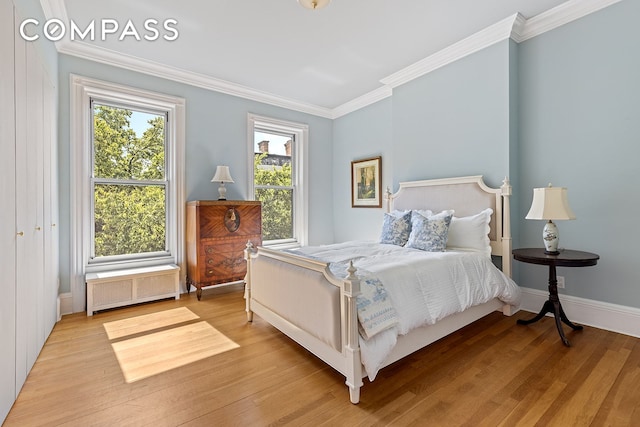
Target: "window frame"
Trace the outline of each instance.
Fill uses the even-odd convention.
[[[185,284],[184,252],[185,160],[185,99],[71,74],[70,79],[71,98],[70,107],[71,176],[70,213],[70,280],[74,312],[84,311],[86,296],[84,275],[88,273],[129,268],[147,267],[166,264],[176,264],[181,267],[180,282]],[[167,182],[166,205],[167,217],[166,245],[168,252],[160,252],[158,256],[130,257],[107,257],[99,262],[91,261],[93,246],[93,197],[90,192],[93,188],[93,121],[92,100],[114,106],[146,112],[166,111],[165,149],[165,178]]]
[[[293,238],[277,240],[263,241],[263,245],[275,248],[292,248],[306,245],[308,241],[308,142],[309,126],[305,124],[282,120],[249,113],[247,122],[248,160],[248,195],[251,200],[256,200],[255,193],[256,187],[254,173],[255,145],[254,134],[256,130],[293,136],[292,159],[293,217]],[[264,188],[280,188],[276,186]],[[290,187],[281,187],[285,190]]]

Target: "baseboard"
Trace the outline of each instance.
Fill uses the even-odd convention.
[[[68,293],[63,293],[58,296],[58,304],[59,310],[58,315],[58,319],[60,319],[62,315],[73,314],[73,299],[72,295],[69,291]]]
[[[640,309],[636,308],[591,300],[567,295],[560,294],[559,297],[563,308],[569,319],[573,322],[640,338]],[[522,287],[522,297],[521,310],[537,313],[548,298],[548,292]]]

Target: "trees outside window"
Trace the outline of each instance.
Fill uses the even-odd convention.
[[[167,187],[165,157],[166,140],[165,135],[166,114],[149,113],[100,104],[93,102],[93,251],[92,258],[126,255],[141,255],[167,251],[167,217],[166,213]]]
[[[262,219],[263,241],[264,245],[297,245],[306,244],[307,201],[306,182],[306,142],[309,128],[305,125],[250,115],[249,119],[250,161],[250,193],[254,199],[262,202]]]
[[[263,233],[263,240],[269,241],[290,239],[294,239],[294,227],[293,223],[294,211],[294,204],[293,171],[291,157],[291,152],[278,151],[284,154],[270,153],[266,147],[282,146],[289,147],[293,144],[292,139],[272,134],[256,131],[256,139],[260,140],[256,145],[258,152],[255,153],[254,164],[254,178],[255,186],[254,191],[255,199],[262,201]],[[282,143],[283,138],[287,140]]]

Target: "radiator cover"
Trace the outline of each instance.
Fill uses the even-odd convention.
[[[179,284],[179,274],[180,268],[176,265],[161,265],[141,268],[90,273],[85,276],[87,288],[87,315],[92,316],[95,311],[172,297],[180,299]]]

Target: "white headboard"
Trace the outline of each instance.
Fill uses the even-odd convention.
[[[473,215],[487,208],[493,209],[493,214],[491,218],[489,236],[491,241],[492,255],[502,257],[502,270],[507,276],[511,276],[511,252],[510,211],[509,197],[512,193],[512,189],[507,178],[503,181],[503,185],[499,188],[491,188],[486,185],[481,175],[477,176],[458,177],[418,181],[400,182],[398,191],[393,194],[387,189],[387,211],[417,209],[429,209],[436,212],[453,208],[457,217]]]

